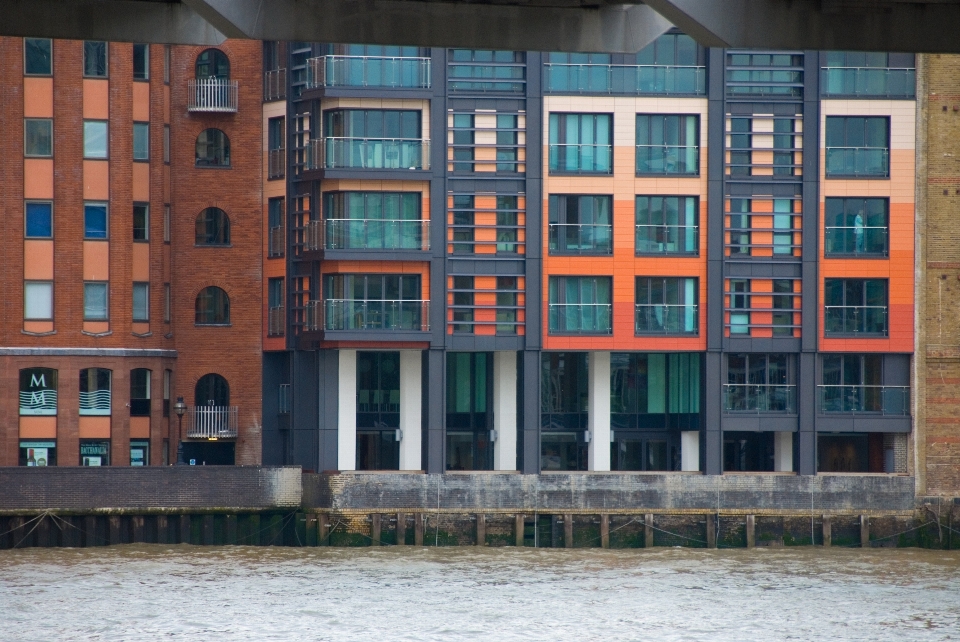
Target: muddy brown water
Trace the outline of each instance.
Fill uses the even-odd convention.
[[[686,641],[863,640],[867,641],[960,640],[960,553],[910,549],[843,550],[822,548],[713,550],[662,548],[647,550],[585,550],[420,548],[334,549],[131,545],[106,548],[0,550],[0,640],[348,640],[379,642],[387,640],[629,640]]]

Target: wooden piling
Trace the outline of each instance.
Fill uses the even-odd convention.
[[[122,544],[121,535],[121,516],[110,515],[108,519],[108,540],[110,545]]]
[[[370,515],[371,521],[371,539],[370,546],[380,546],[381,542],[381,514],[375,513]]]
[[[236,545],[238,541],[238,519],[237,515],[226,515],[224,520],[225,522],[224,526],[225,534],[225,544],[230,545]]]
[[[564,526],[564,546],[567,548],[573,548],[573,518],[572,514],[563,514]]]
[[[329,515],[326,513],[322,513],[318,515],[318,545],[323,546],[329,546]]]
[[[654,535],[653,524],[654,518],[653,514],[645,514],[644,537],[644,548],[650,548],[654,547]]]
[[[397,513],[396,520],[396,544],[399,546],[406,546],[406,513]]]
[[[600,516],[600,529],[601,547],[605,549],[609,547],[609,514],[604,514]]]
[[[717,515],[713,514],[708,514],[706,517],[706,534],[707,548],[713,549],[717,548],[716,528],[717,524]]]
[[[755,548],[755,515],[746,515],[746,544],[747,548]]]
[[[424,526],[423,513],[417,512],[414,516],[414,524],[415,546],[423,546],[424,538]]]
[[[822,518],[823,547],[832,547],[832,520],[831,516],[825,515]]]
[[[867,548],[871,547],[869,532],[869,517],[866,515],[860,515],[860,530],[861,548]]]
[[[131,517],[131,521],[132,539],[133,543],[142,543],[146,541],[145,534],[145,517],[141,515]]]
[[[522,514],[517,514],[515,517],[515,545],[518,547],[524,547],[524,542],[525,516]]]
[[[169,543],[169,534],[168,530],[169,526],[167,515],[159,515],[156,517],[157,535],[157,543],[161,544],[165,544]]]
[[[191,544],[191,519],[190,515],[184,514],[179,515],[179,543],[184,544]]]
[[[486,546],[486,532],[485,513],[478,513],[476,516],[476,546]]]

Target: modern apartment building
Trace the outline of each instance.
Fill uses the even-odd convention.
[[[259,162],[262,52],[260,43],[230,41],[214,48],[0,37],[0,184],[0,215],[5,223],[4,268],[0,276],[0,465],[159,465],[175,462],[179,431],[186,461],[198,464],[260,463],[261,455],[261,232],[259,212],[262,170]]]
[[[913,55],[704,49],[682,33],[669,32],[636,55],[566,54],[266,42],[266,102],[263,110],[265,193],[263,460],[316,470],[699,471],[709,474],[740,471],[910,473],[914,328],[916,76]]]

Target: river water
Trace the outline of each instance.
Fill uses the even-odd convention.
[[[960,553],[907,549],[846,550],[834,548],[707,550],[660,548],[648,550],[560,550],[538,549],[396,548],[362,549],[130,545],[87,549],[33,549],[0,551],[0,640],[318,640],[605,640],[708,641],[843,640],[881,641],[960,640]]]

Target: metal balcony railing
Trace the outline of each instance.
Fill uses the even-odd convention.
[[[671,145],[644,144],[636,146],[636,174],[675,175],[697,175],[699,171],[699,148],[695,145]]]
[[[285,332],[285,311],[283,307],[271,307],[268,311],[268,336],[282,336]]]
[[[581,254],[608,255],[612,254],[612,224],[568,224],[550,223],[548,231],[550,253],[563,254]]]
[[[757,413],[772,412],[791,413],[796,412],[796,386],[784,384],[724,384],[724,410],[728,412],[748,412]]]
[[[325,316],[324,329],[329,330],[370,330],[393,331],[400,330],[429,332],[429,300],[355,300],[325,299]]]
[[[698,331],[698,306],[694,304],[636,304],[635,328],[636,334],[651,334],[666,335],[677,334],[696,335]]]
[[[283,69],[269,70],[264,73],[264,101],[272,101],[284,99],[286,95],[286,89],[287,71],[284,67]]]
[[[317,299],[306,302],[304,309],[304,320],[303,327],[305,331],[315,332],[321,330],[322,316],[322,302]]]
[[[666,94],[700,95],[705,93],[706,69],[700,66],[637,65],[590,64],[545,63],[546,91],[555,93]]]
[[[186,437],[193,439],[230,439],[238,437],[238,406],[214,406],[199,406],[187,409],[190,422]]]
[[[699,227],[694,225],[645,224],[636,224],[635,250],[637,254],[697,254],[699,246]]]
[[[402,169],[412,170],[429,169],[429,159],[430,141],[418,139],[329,137],[320,140],[314,139],[308,145],[308,169],[343,169],[347,168],[368,169]]]
[[[365,219],[325,219],[324,247],[328,250],[337,250],[352,249],[361,250],[406,249],[426,251],[430,249],[429,234],[429,220]]]
[[[859,226],[825,226],[825,255],[847,255],[886,256],[888,251],[888,228],[884,226]]]
[[[612,144],[575,144],[551,143],[548,148],[549,160],[549,171],[560,173],[589,173],[608,174],[612,173],[613,149]]]
[[[279,148],[277,149],[272,149],[268,151],[268,179],[278,179],[285,177],[286,159],[286,153],[285,148]]]
[[[612,303],[550,303],[548,309],[549,314],[548,327],[550,333],[591,334],[600,334],[607,335],[612,333]]]
[[[304,228],[303,243],[303,249],[307,251],[317,251],[323,247],[323,226],[321,221],[317,220],[312,220],[307,222]]]
[[[827,177],[889,177],[889,149],[876,147],[827,147],[825,151],[826,157],[826,168],[825,172]]]
[[[188,112],[199,112],[234,113],[238,111],[238,82],[217,78],[207,78],[188,81]]]
[[[307,89],[322,87],[362,87],[385,88],[426,89],[431,87],[431,59],[424,57],[345,56],[341,55],[331,55],[307,59]]]
[[[286,247],[284,229],[282,226],[277,226],[269,228],[268,248],[268,256],[272,258],[275,257],[280,257],[284,255]]]
[[[854,385],[818,385],[819,410],[823,413],[871,413],[896,416],[910,416],[910,386]]]
[[[824,306],[824,334],[864,334],[887,335],[887,306],[873,306]]]
[[[821,93],[825,96],[866,97],[913,98],[916,94],[916,70],[912,68],[840,67],[821,68]]]

